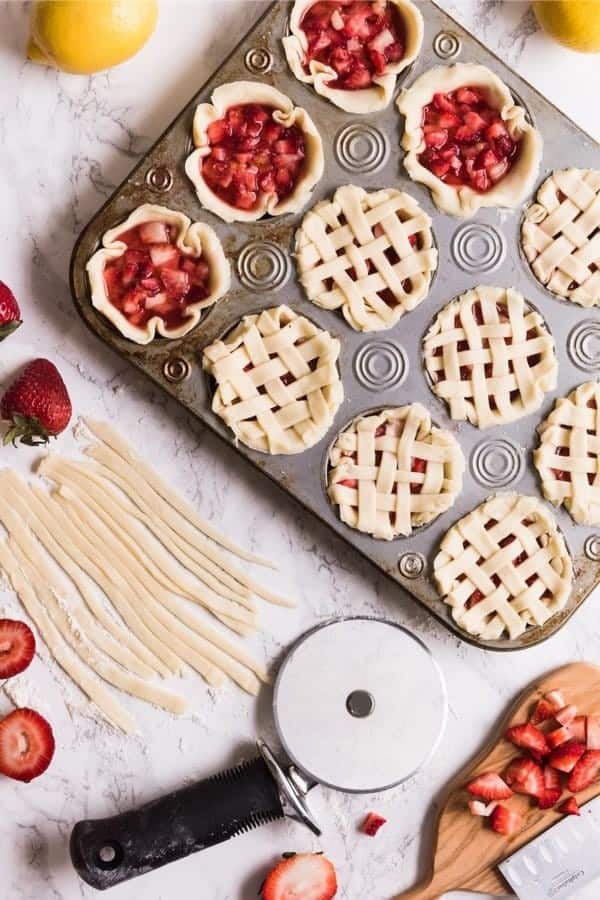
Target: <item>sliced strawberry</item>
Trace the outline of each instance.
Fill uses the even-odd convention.
[[[544,768],[544,785],[547,790],[561,788],[561,780],[559,772],[548,763]]]
[[[559,811],[565,815],[573,815],[580,816],[581,814],[577,801],[575,797],[570,797],[559,807]]]
[[[439,92],[434,94],[432,102],[436,109],[442,112],[455,113],[456,111],[456,103],[446,94]]]
[[[560,799],[562,795],[562,790],[559,786],[558,788],[546,788],[537,798],[539,809],[549,809],[554,807]]]
[[[425,126],[430,129],[424,133],[424,139],[426,146],[435,149],[442,147],[446,142],[448,138],[448,132],[442,128],[437,128],[430,126]]]
[[[387,820],[379,814],[370,811],[367,815],[362,825],[362,829],[364,833],[370,836],[375,836],[381,827],[385,824]]]
[[[538,797],[544,793],[545,789],[544,774],[540,765],[529,758],[524,757],[520,757],[513,760],[510,764],[505,773],[505,779],[507,784],[511,787],[514,792],[531,796]]]
[[[577,708],[574,704],[563,708],[555,713],[555,717],[559,724],[565,727],[569,727],[576,717],[577,715]]]
[[[563,743],[553,750],[548,759],[548,764],[558,771],[569,774],[573,770],[577,762],[586,751],[586,746],[572,739]]]
[[[8,619],[0,619],[0,679],[6,679],[21,673],[30,665],[35,653],[36,645],[34,636],[30,628],[24,622]]]
[[[553,708],[555,712],[565,707],[565,700],[563,694],[560,690],[555,689],[545,694],[545,698],[547,701]]]
[[[573,735],[568,728],[561,726],[560,728],[549,732],[546,736],[546,740],[548,745],[552,750],[571,739]]]
[[[495,120],[486,130],[486,138],[491,141],[507,135],[507,131],[504,123],[500,120]]]
[[[139,235],[142,242],[148,244],[154,244],[169,243],[170,237],[169,227],[166,223],[158,221],[142,223],[139,227]]]
[[[493,801],[487,804],[479,800],[470,800],[468,806],[471,814],[481,817],[489,817],[497,806],[499,802]]]
[[[168,296],[174,299],[183,299],[190,289],[190,281],[188,273],[179,269],[170,269],[166,268],[161,270],[160,277]]]
[[[530,723],[536,726],[554,717],[554,707],[545,698],[541,698],[538,702],[530,719]]]
[[[158,244],[152,245],[149,249],[150,257],[153,265],[159,268],[168,267],[176,268],[178,264],[180,255],[178,248],[170,243]]]
[[[493,772],[487,772],[478,776],[467,785],[468,792],[475,797],[488,801],[508,799],[513,795],[513,792],[504,780],[497,774]]]
[[[55,749],[55,743],[51,727],[47,721],[35,711],[26,708],[16,710],[0,722],[0,773],[17,780],[27,783],[44,773],[52,761]]]
[[[506,739],[519,748],[528,750],[537,761],[547,755],[550,749],[543,733],[535,726],[530,723],[514,726],[508,729],[505,735]]]
[[[494,810],[491,816],[491,826],[494,831],[505,836],[511,836],[517,832],[522,826],[523,821],[521,815],[515,811],[510,809],[503,805],[499,804]]]
[[[600,715],[596,714],[590,714],[587,718],[586,739],[587,749],[592,750],[600,750]]]
[[[586,788],[596,781],[600,774],[600,750],[588,750],[577,762],[573,770],[570,775],[567,785],[568,789],[573,793],[577,793]]]
[[[569,726],[569,730],[573,738],[582,743],[588,743],[588,739],[587,735],[589,726],[588,721],[590,717],[582,716],[577,716]],[[600,743],[598,748],[593,748],[588,745],[588,749],[600,749]]]
[[[473,105],[478,103],[482,98],[475,88],[461,87],[455,92],[457,101],[462,104]]]
[[[260,891],[262,900],[330,900],[337,894],[337,880],[335,870],[332,864],[325,856],[318,854],[294,854],[280,862],[267,876]]]

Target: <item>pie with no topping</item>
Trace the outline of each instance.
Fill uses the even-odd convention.
[[[203,365],[216,382],[212,408],[233,431],[237,439],[253,449],[273,454],[291,454],[301,452],[317,443],[327,431],[343,398],[343,389],[337,366],[341,343],[283,304],[256,314],[245,316],[233,331],[204,350]]]
[[[542,136],[527,120],[524,109],[515,103],[508,87],[489,68],[473,64],[457,64],[449,67],[434,67],[423,74],[398,98],[398,108],[405,117],[405,129],[401,145],[407,152],[403,163],[411,178],[426,185],[431,191],[434,202],[443,211],[456,216],[471,216],[481,207],[516,207],[531,193],[538,170],[542,151]]]
[[[570,593],[573,575],[572,564],[567,548],[552,516],[535,497],[509,493],[491,497],[456,523],[444,536],[434,563],[434,580],[446,603],[452,607],[452,616],[459,626],[470,634],[489,640],[507,637],[513,639],[524,633],[528,626],[542,625],[552,616],[565,607]]]
[[[310,300],[326,309],[341,309],[348,323],[358,331],[375,331],[392,327],[405,312],[412,310],[427,296],[438,256],[433,244],[431,221],[412,197],[393,188],[369,193],[359,187],[350,185],[338,188],[331,200],[322,201],[306,214],[296,235],[295,254],[300,280]]]
[[[187,158],[185,168],[203,206],[227,222],[240,221],[255,221],[267,214],[274,216],[297,211],[305,205],[314,186],[322,175],[324,166],[322,141],[313,121],[305,110],[295,106],[288,97],[270,85],[257,82],[236,82],[222,85],[215,90],[209,103],[200,104],[196,110],[193,123],[194,152]]]
[[[596,170],[570,168],[554,172],[544,181],[538,191],[535,202],[526,210],[521,230],[521,239],[523,250],[537,279],[553,293],[587,307],[600,305],[600,171]]]
[[[548,417],[539,427],[540,445],[534,452],[534,462],[541,479],[544,496],[555,505],[563,504],[577,523],[600,527],[600,382],[589,382],[581,385],[566,398],[559,398]]]
[[[420,10],[409,0],[296,0],[290,16],[289,27],[290,34],[283,39],[283,45],[290,68],[300,81],[313,85],[316,92],[347,112],[365,114],[380,110],[388,106],[392,98],[397,75],[414,61],[420,50],[423,37],[423,21]]]
[[[480,286],[463,294],[440,311],[424,339],[424,361],[434,393],[448,404],[450,417],[457,420],[466,420],[481,428],[509,423],[531,413],[541,405],[545,392],[555,388],[558,369],[554,341],[541,316],[526,304],[522,295],[515,290],[488,286]]]
[[[385,410],[378,414],[356,418],[337,438],[329,454],[328,493],[331,501],[338,509],[341,520],[349,526],[378,538],[390,540],[400,535],[410,535],[413,529],[431,521],[451,506],[462,487],[464,460],[459,444],[450,433],[432,425],[429,413],[421,404],[414,403],[398,408]]]
[[[102,248],[91,257],[87,264],[92,303],[125,337],[140,344],[146,344],[156,337],[181,338],[200,322],[202,311],[213,304],[228,291],[230,284],[230,268],[219,240],[213,229],[203,223],[193,223],[183,213],[160,206],[145,204],[135,209],[123,223],[107,231],[102,238]]]

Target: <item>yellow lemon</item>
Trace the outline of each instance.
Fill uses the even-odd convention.
[[[533,4],[535,14],[542,28],[557,41],[570,49],[584,53],[591,53],[600,52],[600,0],[536,0]]]
[[[107,69],[123,62],[131,57],[141,49],[154,31],[158,15],[157,0],[37,0],[33,6],[30,38],[27,52],[29,59],[39,63],[56,67],[66,72],[77,74],[89,74]]]

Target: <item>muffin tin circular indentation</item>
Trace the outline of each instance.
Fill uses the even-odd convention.
[[[483,441],[476,446],[471,456],[470,464],[473,475],[477,481],[485,487],[494,488],[501,488],[516,482],[522,477],[524,469],[524,456],[519,447],[510,440],[505,438],[497,438]]]
[[[163,375],[168,382],[175,384],[183,383],[191,374],[191,365],[184,357],[170,357],[165,363],[163,367]]]
[[[147,171],[145,179],[148,186],[153,190],[159,193],[166,193],[170,191],[173,185],[173,176],[171,171],[165,165],[154,165]]]
[[[600,320],[587,319],[581,322],[569,333],[567,344],[567,351],[572,362],[579,368],[587,372],[600,372]]]
[[[289,259],[277,244],[269,241],[253,241],[242,248],[237,259],[237,270],[241,283],[250,290],[260,292],[278,290],[286,283],[290,275],[291,269]]]
[[[244,62],[247,70],[256,75],[263,75],[271,70],[273,63],[273,57],[270,51],[261,47],[255,47],[248,50],[244,58]]]
[[[451,243],[451,254],[454,261],[460,268],[469,273],[477,273],[490,272],[497,268],[504,259],[506,248],[503,236],[494,227],[480,223],[468,223],[458,228],[454,234]]]
[[[398,569],[401,575],[406,578],[412,580],[419,578],[425,572],[426,564],[425,558],[421,553],[409,551],[400,556],[398,563]]]
[[[387,138],[380,130],[371,125],[360,123],[354,123],[344,127],[337,133],[334,144],[335,155],[338,162],[344,169],[355,174],[369,174],[375,172],[381,168],[387,160],[389,153],[389,146]]]
[[[444,60],[448,60],[456,58],[459,54],[462,48],[461,40],[455,33],[448,31],[442,31],[437,34],[433,41],[432,46],[434,51],[438,57]]]
[[[600,562],[600,535],[591,535],[585,540],[584,547],[584,552],[588,559],[594,562]]]
[[[408,373],[408,359],[403,348],[389,341],[375,340],[365,344],[359,349],[354,358],[353,366],[356,377],[363,387],[371,391],[378,391],[399,385],[404,381]]]

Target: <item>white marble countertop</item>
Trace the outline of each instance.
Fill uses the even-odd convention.
[[[110,419],[142,446],[149,459],[238,542],[255,546],[281,563],[278,585],[298,597],[298,610],[264,609],[265,636],[255,641],[257,651],[272,661],[301,631],[334,613],[376,613],[406,624],[427,643],[446,674],[451,714],[443,746],[427,769],[400,788],[372,798],[351,797],[318,788],[310,799],[325,831],[320,843],[292,822],[278,822],[113,891],[113,900],[253,900],[264,872],[283,850],[322,848],[336,861],[343,900],[382,900],[414,882],[427,866],[438,791],[479,747],[515,693],[536,676],[568,661],[600,659],[598,598],[590,600],[561,633],[543,645],[510,657],[481,652],[456,639],[382,576],[348,554],[346,547],[267,483],[96,340],[79,321],[69,297],[68,264],[75,235],[236,41],[265,4],[248,2],[162,2],[160,26],[146,49],[127,65],[94,78],[73,78],[23,62],[28,12],[27,3],[0,3],[0,180],[4,213],[0,225],[0,277],[12,286],[22,303],[25,325],[0,350],[0,379],[29,355],[47,355],[58,363],[72,392],[76,409]],[[1,897],[5,900],[73,900],[95,894],[78,880],[68,861],[67,843],[71,825],[81,817],[113,814],[234,762],[259,731],[272,738],[268,690],[257,703],[234,688],[217,697],[191,678],[186,691],[194,700],[194,717],[165,726],[164,715],[148,708],[138,710],[145,738],[126,740],[76,713],[85,703],[42,651],[27,674],[10,689],[17,702],[28,701],[50,717],[58,739],[57,757],[46,776],[26,787],[0,778]],[[558,48],[538,32],[527,2],[445,0],[444,4],[480,38],[598,139],[600,124],[587,87],[598,78],[598,57],[583,57]],[[379,811],[390,820],[375,841],[361,836],[356,828],[369,807]],[[35,456],[29,450],[2,449],[1,462],[27,469]],[[9,697],[0,691],[0,715],[11,708]],[[15,608],[10,592],[0,598],[3,608]]]

